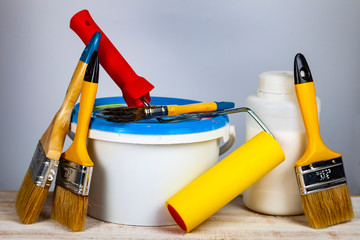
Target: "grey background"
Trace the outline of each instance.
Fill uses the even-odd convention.
[[[163,0],[141,1],[55,1],[35,0],[29,1],[11,0],[0,2],[0,20],[1,42],[0,46],[1,112],[1,137],[0,190],[17,190],[28,167],[36,145],[63,100],[67,87],[84,46],[80,39],[69,27],[69,20],[79,10],[88,9],[95,20],[137,73],[156,86],[150,95],[186,98],[205,101],[233,100],[237,106],[243,106],[247,96],[256,92],[258,74],[271,70],[293,70],[293,59],[296,53],[302,52],[308,60],[315,80],[317,94],[323,102],[320,121],[323,140],[332,149],[343,154],[351,194],[360,194],[360,124],[359,94],[360,90],[360,1],[321,0],[317,1],[199,1],[169,1]],[[102,68],[98,97],[119,96],[121,92]],[[244,143],[244,115],[233,115],[229,118],[236,127],[237,140],[233,150]],[[70,145],[68,138],[65,147]]]

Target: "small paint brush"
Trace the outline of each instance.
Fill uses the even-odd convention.
[[[141,120],[154,118],[158,118],[174,116],[186,113],[204,112],[208,112],[226,109],[234,107],[234,103],[230,102],[207,102],[203,103],[198,103],[183,105],[150,106],[150,107],[139,108],[135,107],[120,107],[106,108],[100,112],[99,117],[111,122],[117,122],[121,123],[134,122]]]
[[[51,217],[55,220],[75,231],[83,231],[88,205],[88,196],[92,174],[93,164],[88,154],[86,143],[89,125],[97,91],[99,71],[99,64],[96,50],[91,57],[82,85],[78,118],[74,140],[68,149],[61,156],[54,195]]]
[[[302,54],[297,54],[294,61],[295,89],[306,131],[308,144],[303,155],[295,164],[295,168],[298,180],[304,212],[311,226],[316,229],[323,228],[340,223],[348,221],[354,217],[351,201],[344,170],[342,155],[329,149],[323,142],[320,135],[317,106],[316,103],[316,96],[314,84],[310,70],[305,58]]]
[[[49,188],[56,173],[58,164],[62,151],[65,139],[71,120],[71,113],[80,93],[85,72],[90,58],[93,52],[97,50],[99,46],[101,34],[97,31],[91,39],[85,48],[76,67],[61,107],[56,114],[48,127],[42,136],[39,141],[28,170],[25,176],[16,198],[16,209],[22,223],[29,224],[35,222],[40,214],[46,198],[48,194]]]

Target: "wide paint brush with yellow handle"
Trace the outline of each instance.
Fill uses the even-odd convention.
[[[29,224],[35,222],[40,214],[46,198],[48,194],[49,188],[56,173],[58,165],[58,161],[62,152],[65,139],[71,120],[71,114],[74,106],[79,96],[83,80],[88,63],[92,53],[98,49],[100,41],[101,34],[97,31],[91,39],[85,48],[77,65],[66,93],[66,95],[61,107],[56,114],[45,132],[39,141],[28,170],[25,176],[16,198],[16,209],[22,223]]]
[[[295,88],[302,116],[305,126],[307,137],[307,147],[302,157],[295,163],[295,167],[298,179],[303,209],[308,221],[313,228],[322,228],[348,221],[354,216],[349,191],[347,185],[343,164],[342,155],[329,149],[323,142],[320,135],[315,89],[314,84],[310,70],[305,58],[302,54],[297,54],[295,58],[294,65]]]
[[[83,231],[88,205],[88,196],[92,174],[93,164],[88,154],[86,141],[88,133],[89,125],[97,91],[99,71],[99,62],[96,50],[91,57],[84,79],[81,91],[80,103],[75,136],[73,141],[69,148],[62,154],[60,161],[56,182],[51,217],[55,220],[75,231]]]

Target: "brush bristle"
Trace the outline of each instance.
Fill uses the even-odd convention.
[[[104,118],[108,121],[113,122],[125,123],[130,122],[134,122],[145,119],[146,115],[145,116],[144,108],[128,107],[120,107],[116,108],[107,108],[102,111],[101,110],[101,114],[108,116]]]
[[[327,227],[348,221],[354,217],[349,191],[347,185],[340,186],[317,192],[306,195],[301,195],[302,204],[305,214],[312,228],[318,229]]]
[[[17,212],[20,218],[20,221],[25,224],[30,224],[35,222],[38,218],[40,214],[48,194],[49,188],[43,188],[35,185],[29,169],[28,170],[24,178],[21,186],[18,192],[16,200],[16,206]]]
[[[68,227],[74,231],[81,231],[84,229],[84,225],[87,212],[88,204],[88,198],[89,197],[75,194],[69,190],[57,185],[54,192],[53,202],[52,209],[51,217],[55,220],[64,225]]]

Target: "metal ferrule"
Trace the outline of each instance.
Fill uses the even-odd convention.
[[[68,161],[61,157],[57,177],[56,184],[71,191],[77,195],[88,196],[89,191],[90,187],[90,183],[92,175],[93,167],[84,166]]]
[[[343,162],[341,157],[338,158],[319,162],[304,166],[295,167],[296,172],[301,195],[305,195],[317,192],[342,185],[346,184],[345,170],[344,172]]]
[[[30,166],[30,172],[34,182],[34,184],[40,187],[45,188],[49,188],[56,174],[58,167],[58,165],[59,161],[57,161],[47,158],[43,149],[41,142],[39,141],[32,159]]]
[[[168,115],[168,108],[165,106],[158,106],[154,107],[148,107],[144,108],[144,110],[146,118],[163,117],[169,116]]]

